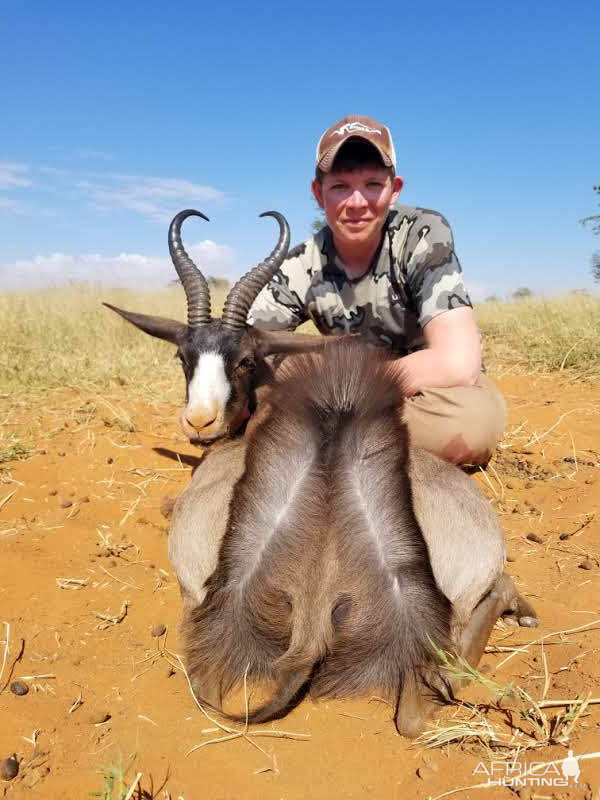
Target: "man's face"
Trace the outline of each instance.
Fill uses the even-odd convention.
[[[404,182],[397,175],[393,180],[385,168],[372,165],[349,171],[343,170],[325,174],[321,184],[313,180],[312,190],[317,203],[324,210],[327,222],[333,233],[335,241],[349,247],[355,246],[360,247],[379,239],[382,227],[387,217],[390,207],[396,200]]]

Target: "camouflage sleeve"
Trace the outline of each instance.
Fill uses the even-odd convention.
[[[437,315],[462,306],[473,307],[463,282],[461,267],[455,253],[452,231],[446,219],[435,211],[423,211],[422,215],[415,222],[410,231],[405,252],[405,274],[414,303],[419,322],[422,328]]]
[[[306,246],[302,244],[290,250],[288,256],[278,271],[269,283],[262,289],[250,310],[247,321],[258,328],[268,330],[293,330],[308,319],[306,308],[306,293],[310,282],[307,278],[308,270],[303,258]]]

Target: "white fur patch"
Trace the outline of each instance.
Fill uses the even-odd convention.
[[[222,414],[231,393],[231,387],[226,375],[224,362],[222,354],[210,352],[201,354],[188,388],[188,408],[193,411]]]

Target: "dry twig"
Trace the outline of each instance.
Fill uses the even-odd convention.
[[[123,621],[127,615],[128,605],[129,607],[129,601],[125,601],[122,606],[119,612],[116,616],[112,616],[96,612],[95,616],[103,621],[96,626],[98,630],[103,630],[114,625],[116,625]]]

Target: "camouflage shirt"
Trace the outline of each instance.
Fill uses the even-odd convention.
[[[348,278],[336,253],[330,228],[326,226],[304,243],[290,250],[280,269],[258,296],[251,309],[248,322],[260,328],[291,330],[310,319],[322,334],[333,335],[359,332],[375,343],[385,346],[400,356],[424,348],[423,327],[438,314],[463,306],[472,306],[463,283],[461,267],[455,254],[451,229],[443,215],[426,209],[401,206],[389,214],[383,229],[381,243],[368,270],[357,279]]]

